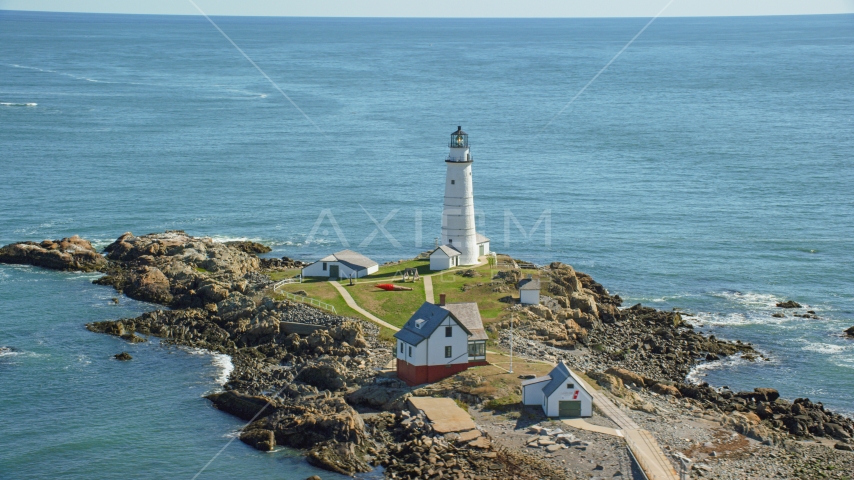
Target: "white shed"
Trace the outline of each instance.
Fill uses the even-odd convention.
[[[520,303],[524,305],[535,305],[540,303],[540,280],[529,277],[520,281],[517,286],[520,293]]]
[[[479,233],[476,233],[476,242],[478,246],[478,252],[479,256],[489,255],[490,251],[490,239]]]
[[[459,265],[461,255],[460,251],[448,245],[441,245],[430,253],[430,270],[434,271],[445,270]]]
[[[548,375],[528,380],[522,382],[523,396],[522,401],[524,405],[540,405],[547,417],[592,417],[592,397],[585,387],[585,383],[580,379],[561,361]]]
[[[302,269],[302,276],[308,277],[350,278],[351,276],[358,278],[377,272],[379,267],[378,263],[356,252],[349,250],[343,250],[323,258],[307,266]]]

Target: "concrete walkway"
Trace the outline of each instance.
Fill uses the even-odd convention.
[[[443,434],[447,433],[468,431],[476,429],[476,426],[470,415],[459,407],[452,399],[448,398],[416,397],[415,396],[408,398],[408,402],[414,409],[423,411],[432,424],[435,432]]]
[[[432,281],[432,277],[428,275],[422,276],[424,285],[426,302],[431,303],[435,303],[434,298],[434,294]]]
[[[631,418],[606,397],[601,391],[596,389],[591,386],[578,375],[578,382],[585,391],[589,392],[593,398],[594,405],[606,416],[616,423],[620,429],[625,430],[633,429],[636,430],[640,428]]]
[[[623,437],[623,433],[619,430],[602,426],[591,424],[580,418],[575,418],[571,419],[561,419],[561,422],[572,427],[584,430],[620,437]]]
[[[400,330],[399,328],[377,317],[360,307],[342,285],[336,281],[328,281],[342,296],[348,306],[380,326],[388,328],[396,332]]]
[[[633,457],[644,472],[649,480],[678,480],[679,476],[653,436],[648,431],[640,429],[633,429],[624,431],[625,440]]]

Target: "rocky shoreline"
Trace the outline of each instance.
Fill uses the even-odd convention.
[[[89,330],[118,336],[130,342],[144,342],[150,334],[166,342],[231,355],[234,369],[223,391],[208,397],[217,408],[250,422],[240,435],[242,441],[263,451],[281,445],[305,450],[310,464],[348,475],[383,467],[389,478],[567,478],[567,471],[486,435],[483,443],[457,441],[431,431],[428,423],[413,420],[404,403],[413,390],[381,372],[394,356],[390,346],[381,340],[377,325],[268,296],[272,281],[261,272],[297,268],[303,263],[292,259],[259,259],[254,253],[269,251],[262,245],[245,242],[225,244],[175,231],[161,233],[138,236],[126,232],[106,248],[104,257],[78,236],[55,241],[17,243],[0,248],[0,262],[35,265],[58,270],[100,271],[106,274],[94,283],[111,286],[129,297],[170,307],[133,318],[87,324]],[[841,451],[852,445],[854,422],[806,399],[783,400],[774,389],[758,388],[751,392],[734,392],[685,382],[692,366],[734,355],[760,361],[763,357],[750,345],[697,334],[679,311],[666,312],[638,305],[622,309],[622,300],[586,275],[558,262],[541,271],[550,288],[541,306],[510,306],[516,334],[514,350],[533,359],[555,361],[560,358],[599,384],[620,403],[639,412],[655,413],[662,398],[713,417],[727,428],[767,445],[783,445],[794,440],[819,439],[833,441]],[[491,399],[470,387],[454,387],[451,393],[439,384],[425,393],[449,395],[477,406]],[[487,327],[500,344],[507,344],[510,319]],[[519,270],[502,271],[493,281],[511,286],[521,277]]]

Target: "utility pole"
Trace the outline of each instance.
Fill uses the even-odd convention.
[[[510,330],[510,360],[509,373],[513,373],[513,339],[514,333],[513,329],[514,325],[513,319],[514,321],[515,314],[511,314],[510,323],[511,321]]]

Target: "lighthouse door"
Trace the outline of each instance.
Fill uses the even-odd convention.
[[[329,276],[332,278],[339,278],[339,266],[337,265],[330,265],[330,272]]]

